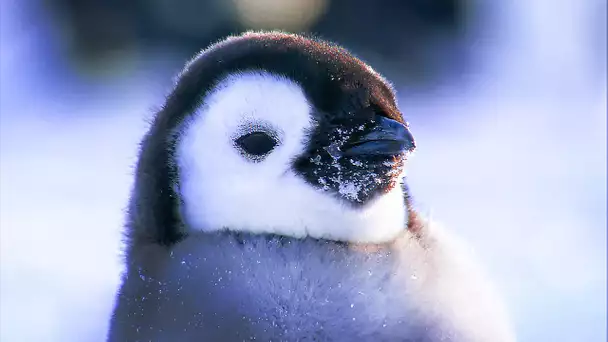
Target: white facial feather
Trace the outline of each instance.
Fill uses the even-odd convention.
[[[304,151],[307,141],[306,132],[315,126],[311,115],[312,107],[299,85],[286,78],[263,72],[249,72],[230,75],[221,81],[205,99],[202,105],[180,129],[176,157],[179,170],[179,191],[183,199],[182,216],[190,230],[212,231],[225,229],[258,233],[273,233],[297,237],[307,236],[354,242],[381,242],[391,240],[403,230],[407,222],[403,196],[399,186],[361,209],[351,208],[324,191],[315,188],[293,172],[290,166],[293,159]],[[241,134],[250,132],[253,124],[273,130],[280,141],[279,145],[261,161],[253,162],[241,154],[234,144],[234,140]]]

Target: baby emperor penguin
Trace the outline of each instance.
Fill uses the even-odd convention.
[[[416,144],[400,111],[391,85],[370,67],[340,47],[319,40],[278,32],[257,32],[229,38],[207,48],[187,64],[143,141],[126,224],[126,269],[117,298],[108,337],[108,341],[413,341],[503,342],[514,341],[501,304],[482,275],[446,234],[420,217],[412,207],[404,176],[404,163]]]

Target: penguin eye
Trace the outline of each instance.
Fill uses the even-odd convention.
[[[278,144],[278,140],[264,132],[256,131],[244,135],[235,140],[236,145],[244,152],[249,155],[256,159],[263,156],[267,154],[275,148]]]

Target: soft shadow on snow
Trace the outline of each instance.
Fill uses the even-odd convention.
[[[2,341],[86,341],[83,336],[105,336],[108,313],[113,303],[113,295],[119,278],[120,260],[120,229],[131,180],[131,167],[137,145],[137,125],[132,118],[123,119],[114,117],[71,124],[64,122],[49,122],[39,118],[8,120],[3,118],[0,151],[0,224],[2,235],[0,242],[1,277],[0,286],[2,300],[0,319]]]

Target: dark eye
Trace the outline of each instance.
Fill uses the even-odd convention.
[[[235,142],[243,151],[250,155],[254,157],[259,157],[263,156],[267,154],[275,148],[278,143],[277,139],[264,132],[253,132],[242,136],[238,138]]]

